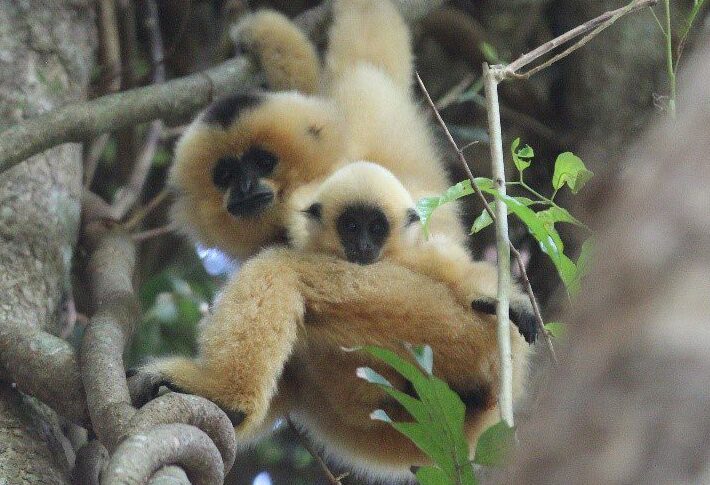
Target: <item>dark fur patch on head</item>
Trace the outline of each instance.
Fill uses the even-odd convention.
[[[319,139],[322,131],[324,127],[322,126],[321,126],[312,125],[308,127],[307,131],[309,135],[316,139]]]
[[[249,94],[240,94],[224,97],[212,103],[205,112],[201,120],[206,123],[219,125],[223,128],[226,128],[234,122],[241,114],[245,110],[256,107],[263,101],[263,97],[258,93],[251,93]]]

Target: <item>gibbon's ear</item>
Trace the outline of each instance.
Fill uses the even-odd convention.
[[[314,203],[303,211],[310,218],[319,222],[323,221],[322,220],[322,203]]]
[[[420,222],[420,217],[416,210],[412,208],[408,208],[410,209],[407,209],[407,216],[405,226],[407,227],[417,222]]]

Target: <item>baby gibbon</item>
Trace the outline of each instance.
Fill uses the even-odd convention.
[[[387,259],[447,285],[464,306],[471,305],[473,309],[484,313],[495,314],[496,270],[490,263],[473,262],[468,252],[459,245],[451,243],[446,236],[439,234],[425,241],[413,199],[396,177],[385,168],[371,162],[362,161],[349,164],[336,171],[319,186],[312,201],[305,208],[293,210],[287,230],[291,246],[304,250],[328,254],[360,264],[370,264],[381,259]],[[537,332],[536,323],[527,297],[515,291],[511,300],[510,318],[530,344],[535,340]]]

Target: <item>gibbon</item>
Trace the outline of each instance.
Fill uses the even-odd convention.
[[[187,235],[239,258],[250,258],[223,290],[200,333],[199,357],[162,359],[144,367],[136,378],[206,397],[228,411],[240,443],[249,443],[271,430],[276,419],[288,413],[334,459],[363,474],[382,478],[411,477],[410,466],[428,463],[424,455],[410,441],[387,424],[369,419],[372,411],[381,407],[397,422],[412,418],[380,389],[356,377],[356,368],[369,365],[406,393],[407,382],[388,367],[361,352],[346,352],[342,349],[373,344],[406,355],[402,342],[431,345],[435,358],[435,373],[459,394],[467,407],[465,431],[473,448],[483,430],[500,419],[496,401],[499,370],[495,318],[490,312],[497,279],[492,266],[470,261],[463,248],[464,235],[455,203],[439,208],[432,221],[432,248],[440,239],[443,252],[476,275],[452,282],[461,289],[455,292],[436,258],[406,262],[404,250],[399,261],[389,261],[387,249],[375,264],[352,264],[346,256],[286,247],[262,248],[288,242],[287,227],[297,206],[317,194],[320,185],[330,174],[356,160],[370,160],[389,170],[412,199],[441,194],[449,185],[425,118],[410,95],[412,63],[408,29],[390,2],[378,0],[336,0],[333,4],[333,23],[323,74],[315,61],[310,68],[321,81],[316,92],[259,93],[235,96],[213,103],[191,126],[178,145],[170,181],[178,193],[172,216]],[[290,42],[306,42],[291,23],[273,13],[258,15],[242,26],[246,42],[263,65],[288,62],[292,51],[306,52]],[[520,333],[513,331],[514,399],[523,395],[529,348]],[[307,82],[278,79],[300,71],[285,66],[266,71],[271,86],[312,86]],[[288,29],[291,33],[268,32],[266,17],[273,29]],[[473,305],[466,295],[482,295]],[[514,307],[529,313],[523,304]]]
[[[319,64],[313,47],[295,25],[277,12],[261,12],[249,17],[238,28],[243,40],[243,48],[252,54],[264,68],[269,87],[279,90],[299,87],[300,91],[239,94],[217,101],[196,119],[178,143],[169,182],[177,194],[171,217],[183,233],[207,246],[218,247],[234,257],[244,259],[275,243],[284,242],[289,200],[300,190],[310,190],[336,169],[352,160],[370,160],[392,171],[415,199],[443,193],[450,185],[425,116],[412,98],[410,87],[413,70],[408,28],[388,0],[352,0],[333,2],[333,22],[324,70]],[[438,210],[432,221],[432,234],[445,233],[458,244],[466,241],[455,202]]]
[[[199,357],[159,359],[139,371],[153,389],[162,384],[178,391],[200,395],[217,403],[233,420],[239,444],[250,444],[272,430],[276,419],[287,414],[335,461],[354,471],[377,478],[407,478],[411,466],[427,464],[427,460],[415,445],[388,424],[372,420],[369,413],[382,408],[395,421],[411,421],[409,414],[377,387],[356,377],[356,369],[365,366],[373,368],[403,392],[412,392],[408,383],[391,369],[362,352],[346,352],[342,349],[374,344],[406,356],[402,342],[430,345],[434,353],[434,374],[447,382],[466,404],[465,432],[473,450],[480,433],[500,419],[497,401],[500,368],[494,315],[472,311],[470,304],[462,305],[449,286],[386,259],[370,265],[358,265],[333,256],[285,248],[269,248],[243,264],[238,277],[228,282],[201,331]],[[512,332],[515,400],[523,395],[529,346],[518,332]],[[495,288],[495,271],[485,273],[491,280],[476,279],[476,288],[461,289],[475,295]]]
[[[495,315],[496,269],[489,263],[472,261],[468,252],[459,245],[453,244],[445,235],[437,235],[425,240],[413,199],[396,177],[387,169],[371,162],[360,161],[351,163],[336,171],[319,186],[312,201],[301,202],[301,207],[293,211],[287,226],[288,239],[291,246],[304,251],[324,253],[359,264],[371,264],[384,258],[447,285],[463,306],[470,305],[474,310]],[[532,343],[538,333],[528,298],[519,292],[514,292],[510,307],[510,318],[527,341]]]

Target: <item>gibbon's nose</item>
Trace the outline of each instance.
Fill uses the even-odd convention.
[[[350,260],[352,262],[363,265],[374,263],[377,259],[379,255],[379,251],[377,247],[369,241],[362,240],[357,243],[357,250],[351,255]]]
[[[254,178],[247,174],[247,175],[240,178],[239,182],[239,186],[241,193],[246,195],[251,191],[254,186]]]

